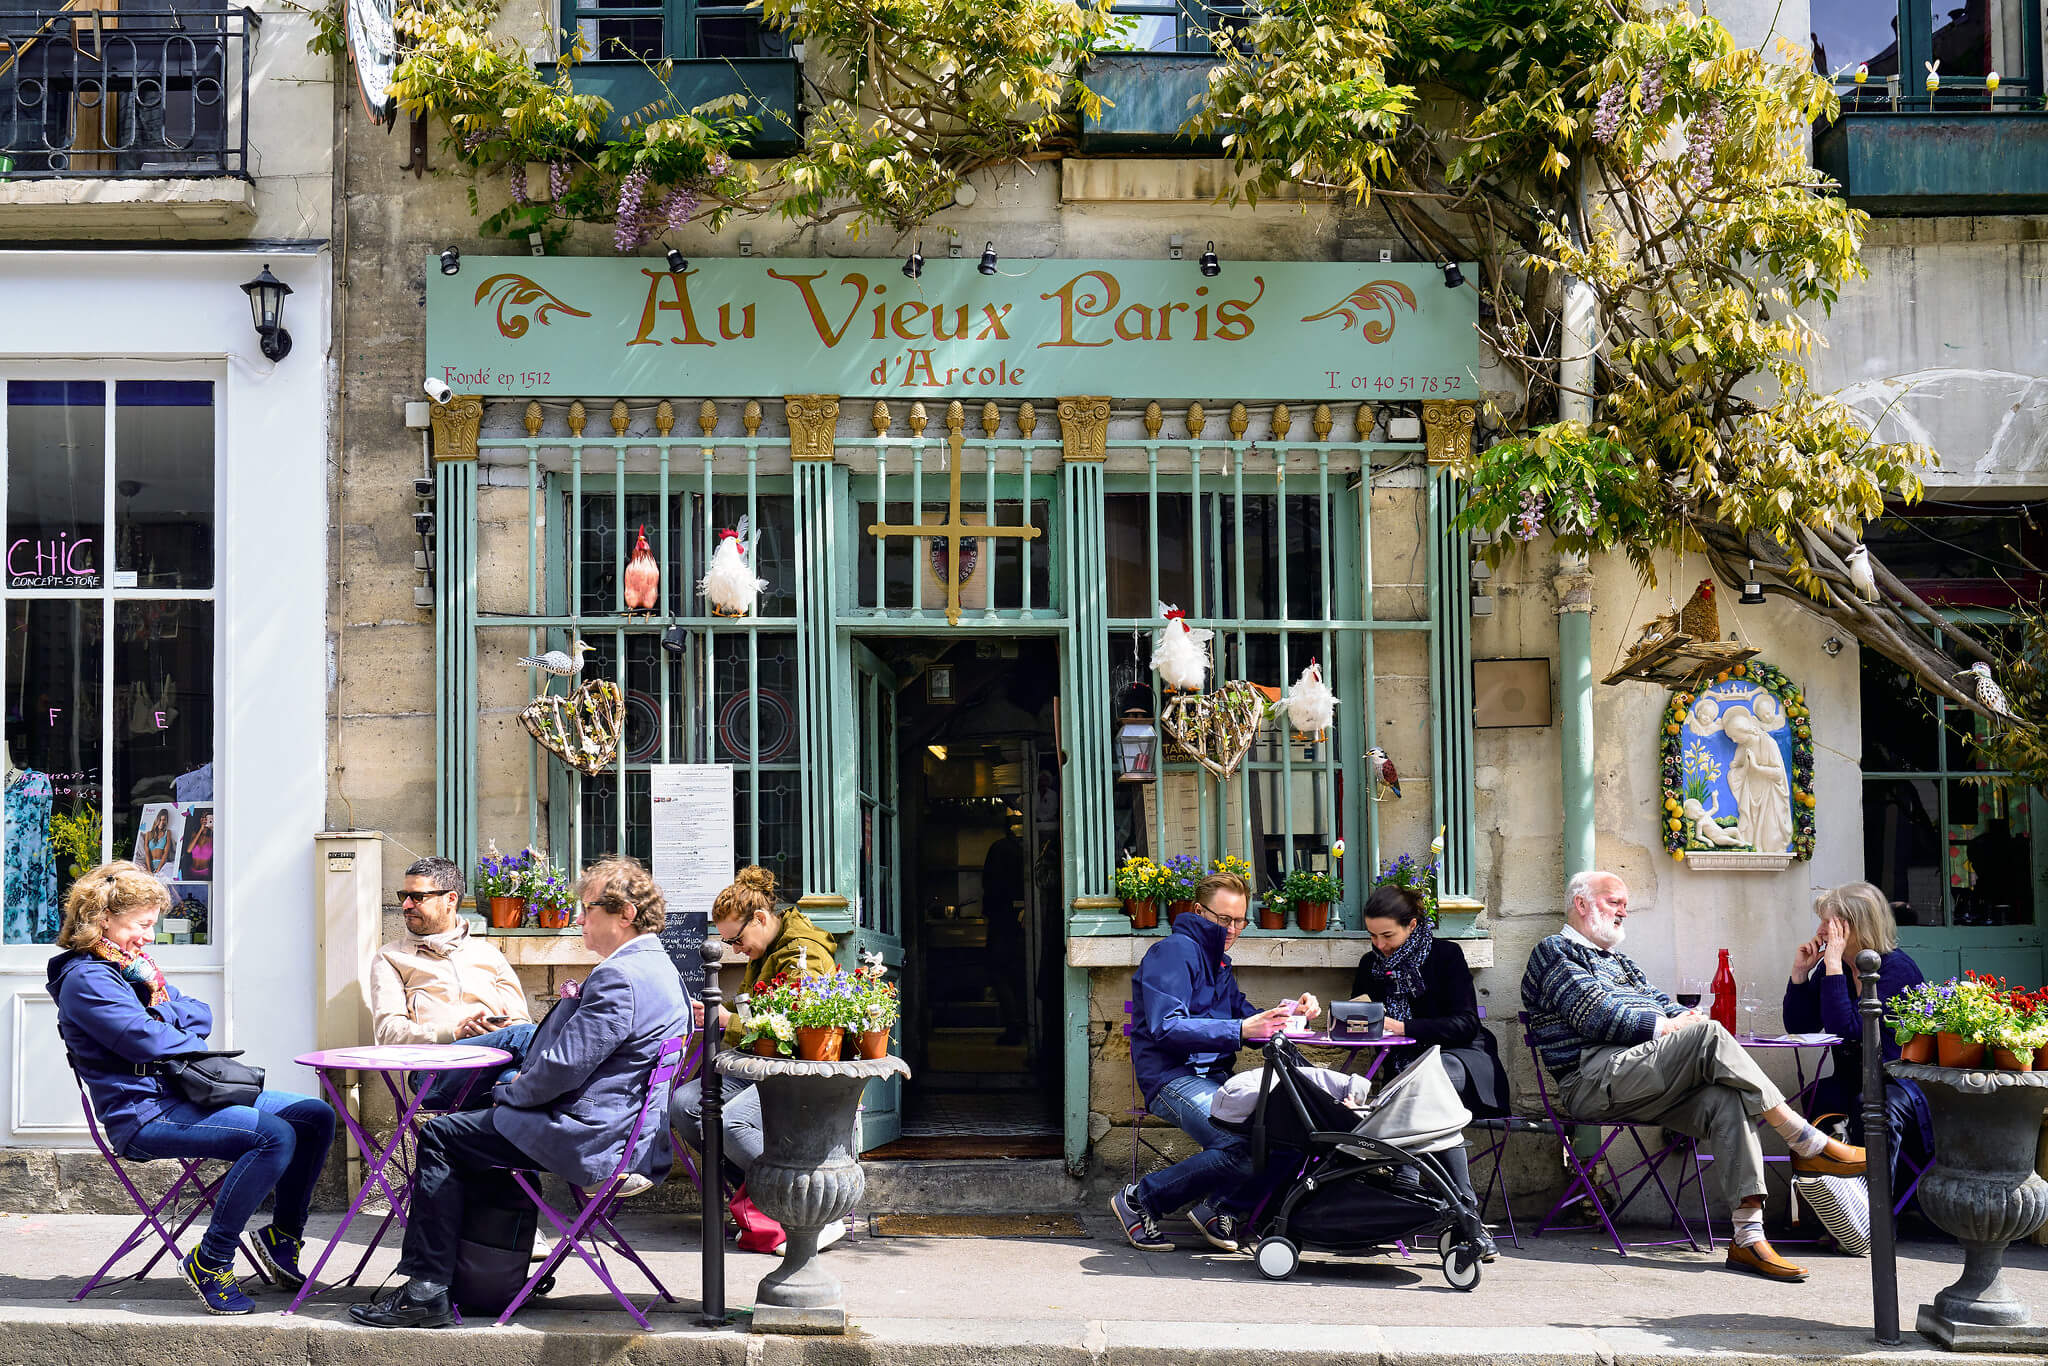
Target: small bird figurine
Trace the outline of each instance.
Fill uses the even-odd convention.
[[[1972,664],[1966,674],[1957,676],[1963,678],[1975,675],[1974,689],[1977,702],[1988,713],[2001,721],[2012,722],[2019,719],[2011,709],[2007,698],[2002,688],[1991,675],[1990,664],[1980,660]]]
[[[1925,87],[1929,94],[1937,93],[1941,83],[1939,72],[1940,60],[1935,60],[1923,63],[1927,71],[1925,82]]]
[[[1284,703],[1291,726],[1299,735],[1318,737],[1333,721],[1335,707],[1339,701],[1325,682],[1318,662],[1313,657],[1290,690]]]
[[[521,658],[518,662],[522,666],[539,669],[549,677],[570,678],[580,673],[583,666],[583,656],[596,648],[579,640],[574,642],[571,652],[552,650],[537,656]]]
[[[1156,611],[1165,621],[1165,627],[1155,636],[1151,666],[1169,688],[1179,691],[1200,691],[1211,663],[1207,643],[1213,636],[1213,630],[1189,627],[1183,611],[1169,604],[1159,603]]]
[[[1367,750],[1366,755],[1372,765],[1377,786],[1374,799],[1381,800],[1390,794],[1398,800],[1401,796],[1396,767],[1382,748],[1375,746]]]
[[[1859,63],[1854,72],[1853,78],[1854,84],[1861,85],[1867,82],[1869,75],[1868,63]]]
[[[743,617],[751,612],[760,593],[768,587],[767,581],[756,576],[751,567],[753,542],[747,518],[742,517],[734,529],[721,531],[719,541],[699,587],[716,615],[730,617]]]
[[[1881,598],[1871,565],[1867,548],[1859,543],[1844,557],[1851,583],[1858,595],[1866,602],[1877,602]]]
[[[652,554],[643,526],[639,527],[636,545],[624,572],[622,583],[624,605],[628,611],[650,613],[657,609],[659,601],[660,567]]]

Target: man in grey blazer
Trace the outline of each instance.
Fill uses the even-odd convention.
[[[452,1325],[449,1291],[467,1200],[487,1192],[502,1204],[512,1183],[507,1168],[549,1171],[582,1188],[597,1186],[617,1172],[661,1043],[688,1034],[691,1014],[686,993],[657,936],[667,916],[664,897],[645,868],[633,859],[619,857],[591,866],[580,881],[583,941],[603,959],[589,974],[579,995],[563,999],[536,1030],[519,1073],[496,1087],[491,1108],[436,1117],[422,1128],[406,1235],[397,1271],[409,1279],[380,1302],[350,1306],[353,1320],[375,1327],[442,1327]],[[649,1178],[668,1153],[659,1129],[642,1137],[634,1174]],[[655,1096],[651,1112],[657,1127],[664,1121],[668,1097]]]

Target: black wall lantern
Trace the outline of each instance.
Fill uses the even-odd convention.
[[[266,264],[258,277],[240,286],[249,297],[254,326],[259,336],[262,354],[273,362],[280,362],[290,353],[292,341],[282,322],[285,298],[293,292],[290,286],[274,277]]]

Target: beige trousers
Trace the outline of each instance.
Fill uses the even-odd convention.
[[[1639,1045],[1591,1047],[1582,1053],[1578,1072],[1558,1088],[1560,1097],[1572,1118],[1593,1122],[1619,1120],[1654,1123],[1701,1140],[1712,1154],[1724,1199],[1732,1209],[1747,1197],[1766,1193],[1763,1152],[1754,1121],[1761,1113],[1784,1103],[1785,1097],[1735,1039],[1718,1023],[1682,1028]]]

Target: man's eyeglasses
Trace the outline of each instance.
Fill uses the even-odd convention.
[[[411,903],[423,903],[428,900],[446,895],[451,895],[453,891],[445,890],[415,891],[406,890],[399,893],[398,902],[401,907]]]
[[[1227,930],[1241,930],[1250,924],[1249,916],[1227,917],[1219,914],[1207,908],[1202,908],[1202,914],[1214,923]]]

